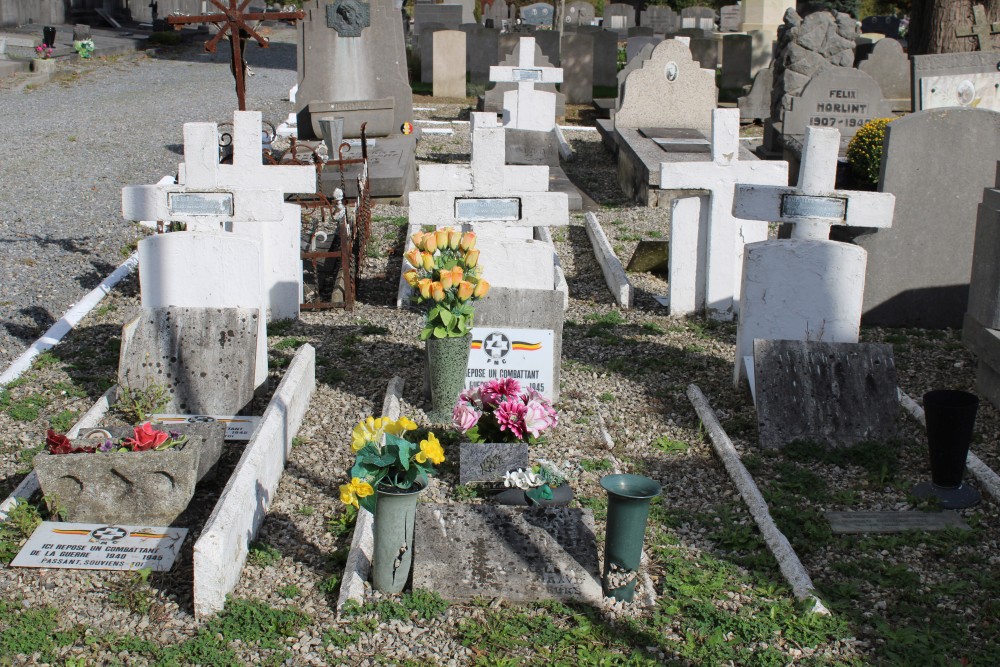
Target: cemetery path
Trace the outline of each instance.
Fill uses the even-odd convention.
[[[201,41],[150,56],[144,53],[80,63],[60,63],[60,74],[50,83],[0,89],[0,116],[17,146],[0,165],[0,369],[6,366],[131,253],[143,231],[121,217],[121,189],[124,185],[155,183],[163,176],[175,174],[182,157],[182,127],[186,121],[231,121],[236,100],[225,48],[212,55],[202,51]],[[293,110],[286,96],[295,82],[295,30],[283,27],[272,32],[270,49],[250,48],[247,57],[254,74],[248,81],[248,106],[263,112],[264,119],[278,124]]]

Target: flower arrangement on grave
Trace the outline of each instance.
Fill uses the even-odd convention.
[[[558,416],[550,401],[534,389],[522,389],[518,381],[512,378],[490,380],[479,386],[462,391],[453,412],[453,424],[462,434],[473,442],[527,442],[533,444],[545,433],[558,424]]]
[[[89,38],[87,39],[74,42],[74,47],[81,58],[88,59],[92,57],[95,47],[93,40]]]
[[[54,48],[43,44],[42,44],[35,47],[37,58],[44,60],[51,58],[54,52]]]
[[[504,487],[521,489],[528,500],[531,504],[539,504],[545,500],[552,500],[554,489],[566,483],[566,478],[544,465],[537,464],[527,469],[522,468],[506,473],[503,482]]]
[[[51,429],[47,430],[46,449],[52,455],[92,453],[131,452],[161,451],[171,449],[188,442],[188,436],[182,435],[176,431],[165,432],[153,428],[151,423],[147,422],[134,428],[132,436],[116,440],[112,438],[110,432],[104,431],[105,437],[104,441],[97,445],[85,445],[75,446],[71,440],[64,434],[57,433]]]
[[[385,490],[406,491],[424,485],[423,479],[434,473],[434,466],[445,461],[444,449],[432,431],[425,438],[414,444],[405,438],[406,433],[415,429],[417,425],[405,415],[394,421],[386,417],[375,418],[370,416],[356,425],[352,432],[351,448],[356,454],[355,463],[350,472],[350,483],[339,486],[343,504],[364,507],[374,514],[376,502],[375,492]]]
[[[876,118],[867,122],[859,128],[848,144],[846,156],[853,172],[859,177],[872,184],[877,184],[879,178],[883,148],[887,125],[896,118]]]
[[[473,302],[485,296],[490,288],[488,281],[479,278],[481,271],[475,233],[444,227],[430,232],[417,232],[412,238],[415,247],[406,253],[406,260],[412,268],[404,272],[403,277],[415,291],[412,299],[415,304],[426,309],[425,326],[420,335],[420,340],[462,337],[470,333],[473,325],[474,308]]]

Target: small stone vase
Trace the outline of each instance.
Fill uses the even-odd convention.
[[[413,540],[416,505],[419,494],[426,488],[426,482],[418,479],[410,489],[403,490],[393,487],[376,489],[376,507],[374,515],[373,534],[372,583],[375,590],[385,593],[397,593],[402,591],[408,581],[412,562]]]
[[[432,408],[428,415],[434,423],[450,424],[452,420],[452,413],[459,394],[463,390],[472,338],[471,333],[463,337],[445,338],[429,338],[426,342]]]

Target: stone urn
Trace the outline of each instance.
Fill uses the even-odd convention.
[[[170,525],[184,512],[193,496],[196,484],[214,473],[214,467],[221,455],[226,425],[221,423],[180,425],[170,428],[188,436],[188,441],[174,448],[161,451],[65,454],[55,455],[43,451],[34,458],[33,464],[43,494],[53,499],[55,504],[65,510],[64,520],[76,522],[160,526]],[[131,429],[111,429],[112,436],[119,437],[131,434]],[[77,440],[86,439],[89,432],[105,433],[97,429],[85,429]],[[154,427],[166,431],[163,425]]]

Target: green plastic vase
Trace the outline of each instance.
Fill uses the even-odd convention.
[[[472,337],[471,333],[463,337],[443,338],[427,338],[427,356],[432,408],[427,416],[435,423],[451,424],[453,410],[459,394],[464,388]]]
[[[661,493],[661,487],[656,481],[643,476],[628,474],[618,474],[602,477],[600,484],[608,493],[608,505],[604,567],[602,581],[602,588],[605,596],[613,597],[617,600],[631,601],[634,595],[637,576],[639,569],[650,502]]]
[[[402,591],[408,581],[412,563],[415,516],[417,498],[426,486],[426,482],[418,479],[410,489],[403,490],[393,487],[376,489],[376,507],[374,515],[373,536],[372,582],[375,590],[386,593],[397,593]]]

